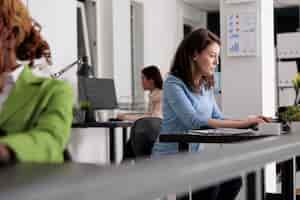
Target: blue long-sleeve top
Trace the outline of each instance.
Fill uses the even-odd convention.
[[[192,129],[197,129],[208,126],[208,119],[224,119],[223,115],[219,109],[216,103],[213,89],[208,90],[201,86],[201,92],[199,93],[192,92],[183,81],[173,75],[169,75],[164,83],[163,94],[163,118],[162,123],[161,130],[160,134],[173,133],[183,133],[188,131]],[[177,144],[171,143],[157,143],[153,146],[153,154],[167,154],[177,152]],[[194,146],[193,150],[199,147],[198,146]]]

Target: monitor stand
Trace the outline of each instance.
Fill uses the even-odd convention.
[[[85,123],[94,122],[96,122],[95,115],[95,111],[93,110],[87,110],[86,112],[85,119]]]

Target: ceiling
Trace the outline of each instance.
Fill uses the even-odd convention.
[[[219,1],[221,0],[185,0],[183,1],[189,4],[202,10],[211,11],[218,10],[219,8]],[[298,6],[300,6],[300,0],[274,0],[274,6],[277,7]]]

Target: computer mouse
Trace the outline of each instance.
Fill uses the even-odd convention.
[[[254,124],[256,125],[252,125],[247,128],[251,129],[255,131],[258,131],[259,130],[258,125],[259,124]]]

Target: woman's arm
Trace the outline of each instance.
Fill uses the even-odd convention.
[[[262,118],[258,117],[253,117],[255,118],[249,118],[245,120],[240,120],[220,119],[210,119],[208,120],[208,124],[210,127],[217,128],[247,128],[260,123],[264,123],[265,122]]]
[[[139,120],[137,119],[148,117],[152,117],[151,113],[145,113],[143,114],[119,114],[117,115],[117,119],[123,120],[134,121]]]

